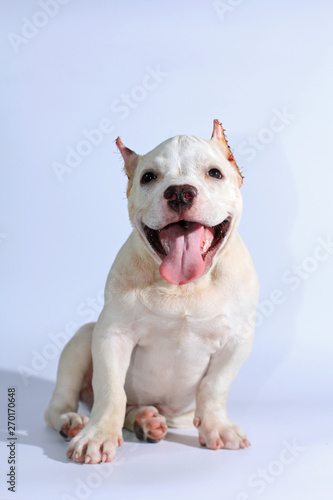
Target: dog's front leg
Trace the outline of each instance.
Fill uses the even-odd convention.
[[[126,405],[126,397],[124,389],[125,378],[134,345],[130,336],[125,332],[110,327],[104,328],[100,321],[95,328],[92,341],[93,375],[92,383],[94,394],[94,401],[89,422],[71,441],[67,452],[67,456],[77,462],[95,463],[112,461],[115,456],[116,450],[122,443],[122,429],[124,421]]]
[[[222,448],[233,449],[245,448],[250,444],[242,430],[239,427],[232,423],[228,416],[226,407],[228,390],[240,367],[247,357],[251,350],[252,344],[252,340],[245,341],[229,340],[225,346],[219,352],[212,356],[206,376],[203,379],[197,391],[194,424],[199,429],[199,443],[211,449],[218,449]]]

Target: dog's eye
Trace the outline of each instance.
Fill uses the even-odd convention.
[[[214,168],[212,169],[210,169],[208,173],[209,176],[219,179],[222,179],[223,176],[219,169]]]
[[[157,176],[152,172],[148,172],[144,173],[141,179],[141,184],[145,184],[149,183],[154,180],[155,180]]]

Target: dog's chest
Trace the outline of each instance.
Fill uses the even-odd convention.
[[[213,287],[203,293],[199,293],[194,290],[187,290],[177,287],[176,291],[166,291],[162,288],[154,288],[148,289],[140,295],[140,303],[139,310],[140,324],[144,325],[141,332],[139,345],[144,346],[151,344],[159,346],[163,349],[174,351],[178,350],[197,350],[211,354],[220,348],[233,329],[234,315],[234,309],[229,301]],[[183,290],[183,293],[178,293]]]
[[[145,295],[145,299],[141,295],[141,316],[138,323],[140,332],[137,347],[137,362],[140,358],[142,363],[149,365],[156,365],[157,369],[164,362],[169,366],[174,365],[191,371],[194,365],[201,370],[206,368],[211,356],[221,349],[233,330],[232,326],[233,320],[229,306],[225,303],[223,308],[216,297],[189,294],[175,295],[156,290],[155,293]]]
[[[212,319],[208,322],[202,319],[198,320],[185,315],[181,318],[163,317],[150,317],[149,323],[145,322],[145,330],[133,352],[131,362],[127,376],[126,391],[130,401],[136,404],[147,404],[153,400],[155,403],[166,404],[183,405],[194,396],[196,388],[207,370],[212,355],[220,349],[223,339],[215,322],[220,322],[221,318]]]
[[[149,347],[159,349],[164,352],[170,351],[175,354],[179,351],[197,351],[212,354],[218,350],[225,339],[228,329],[226,319],[222,314],[215,317],[204,318],[192,317],[187,314],[183,314],[185,315],[174,317],[175,316],[151,315],[145,320],[145,330],[139,341],[138,345],[144,348]],[[222,334],[221,328],[224,324],[225,335]]]
[[[179,287],[161,286],[146,287],[135,293],[132,310],[135,314],[135,319],[132,323],[137,343],[133,352],[126,382],[126,392],[130,402],[137,404],[151,404],[151,401],[180,406],[186,401],[193,400],[198,385],[207,371],[211,357],[221,349],[233,333],[235,320],[234,302],[220,284],[215,286],[208,277],[200,280],[200,285]]]

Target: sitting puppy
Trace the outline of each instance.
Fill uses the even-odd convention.
[[[77,462],[94,463],[111,461],[122,442],[122,427],[133,430],[138,438],[156,443],[166,435],[168,426],[181,427],[193,424],[199,430],[199,442],[211,449],[238,449],[247,447],[249,443],[243,431],[229,419],[226,407],[229,386],[251,350],[258,296],[258,282],[251,258],[237,230],[242,208],[240,189],[243,180],[226,140],[221,124],[215,119],[213,134],[210,141],[190,136],[177,136],[166,141],[144,156],[140,156],[124,146],[119,137],[116,142],[124,160],[128,183],[128,205],[133,231],[119,252],[108,276],[105,292],[105,305],[96,324],[84,324],[65,347],[60,360],[56,387],[45,416],[47,423],[70,440],[67,456]],[[80,398],[92,406],[90,419],[76,412]]]

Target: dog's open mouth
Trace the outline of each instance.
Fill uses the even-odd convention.
[[[213,227],[205,226],[199,223],[183,220],[170,224],[159,230],[154,230],[145,225],[143,227],[147,240],[158,256],[162,259],[162,263],[160,267],[160,274],[165,280],[173,284],[179,285],[188,283],[198,278],[211,264],[213,256],[221,245],[229,229],[232,217],[228,217],[221,223]]]

